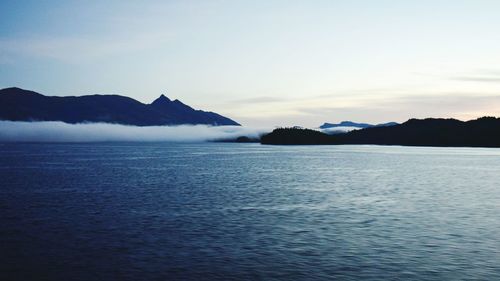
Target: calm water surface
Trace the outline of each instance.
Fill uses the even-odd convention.
[[[380,146],[266,146],[254,144],[101,143],[97,144],[0,144],[0,280],[333,280],[500,280],[500,149],[388,147]]]

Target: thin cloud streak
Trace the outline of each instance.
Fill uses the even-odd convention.
[[[267,103],[271,103],[284,102],[289,100],[289,99],[273,97],[271,96],[261,96],[259,97],[243,99],[232,100],[231,103],[240,104],[254,104]]]
[[[458,75],[452,75],[448,77],[447,76],[448,80],[466,82],[479,82],[496,83],[500,82],[500,70],[494,69],[480,69],[475,71],[467,73],[463,73]]]
[[[0,39],[0,52],[4,58],[3,61],[8,63],[8,59],[20,55],[32,58],[39,58],[50,59],[60,61],[67,63],[82,63],[115,55],[125,54],[136,51],[146,50],[168,40],[168,36],[164,34],[146,33],[145,34],[135,35],[127,37],[103,38],[84,38],[62,37],[30,38],[6,39]]]
[[[451,80],[457,81],[472,82],[487,82],[500,83],[500,77],[496,77],[482,76],[484,77],[476,76],[460,76],[456,77],[452,77]]]

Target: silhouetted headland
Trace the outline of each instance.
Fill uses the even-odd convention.
[[[117,95],[98,95],[58,97],[54,96],[45,96],[36,92],[24,90],[19,88],[0,89],[0,120],[21,121],[62,121],[67,123],[100,122],[142,126],[193,124],[220,125],[239,125],[237,122],[213,112],[196,110],[178,100],[171,100],[163,95],[150,104],[145,104],[128,97]]]
[[[314,130],[298,128],[283,128],[277,129],[261,138],[261,144],[292,145],[351,144],[401,145],[408,146],[442,146],[465,147],[500,147],[500,118],[490,117],[483,117],[478,119],[464,122],[456,119],[411,119],[399,125],[377,127],[373,127],[357,130],[342,134],[330,135]]]
[[[274,130],[270,133],[262,136],[261,141],[262,144],[268,144],[291,145],[299,145],[332,144],[332,136],[315,130],[297,127],[291,128],[278,128]]]

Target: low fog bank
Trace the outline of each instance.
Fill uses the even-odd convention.
[[[240,136],[246,136],[250,138],[258,138],[263,134],[272,131],[272,129],[264,128],[251,128],[239,126],[218,126],[196,125],[162,126],[153,126],[143,127],[102,123],[93,123],[71,124],[58,121],[27,122],[7,121],[0,121],[0,141],[5,142],[90,142],[113,141],[159,141],[182,142],[193,142],[212,141],[226,139],[234,139]]]
[[[340,127],[335,127],[323,129],[319,129],[319,131],[328,134],[340,134],[349,132],[354,130],[358,130],[362,128],[357,127],[343,126],[338,126]]]

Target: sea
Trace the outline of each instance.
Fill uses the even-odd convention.
[[[155,142],[107,143],[0,143],[0,280],[361,280],[500,280],[500,149],[482,148],[443,148],[357,145],[333,146],[273,146],[239,143],[169,143]]]

